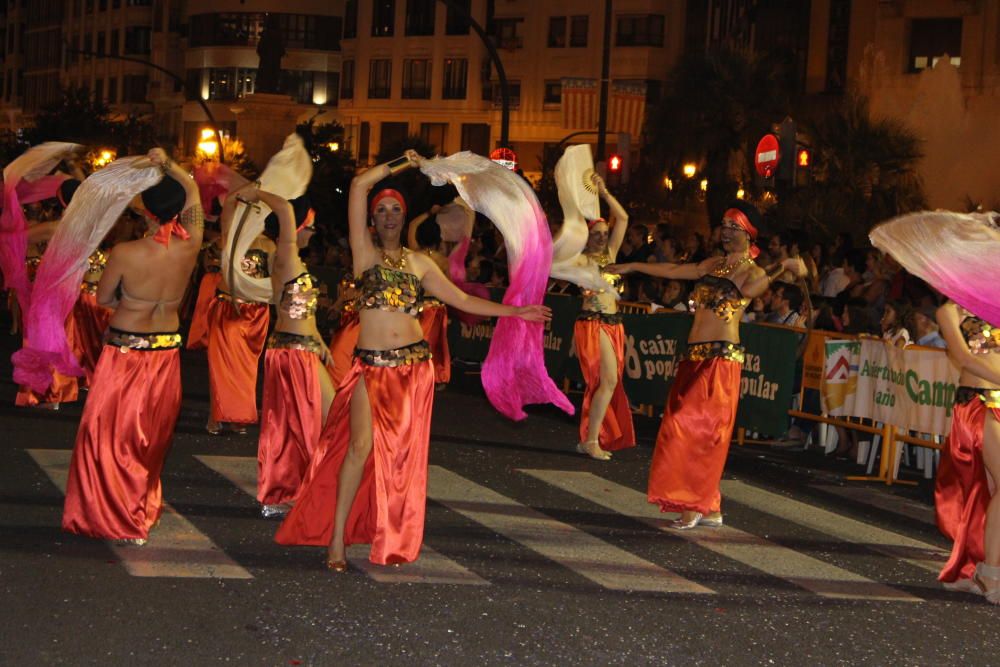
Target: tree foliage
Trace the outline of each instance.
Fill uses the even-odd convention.
[[[340,228],[346,234],[346,224],[347,202],[350,184],[355,172],[355,162],[349,151],[344,145],[344,128],[338,123],[316,125],[310,121],[297,126],[296,131],[302,137],[306,147],[313,159],[313,178],[307,190],[312,206],[316,212],[318,225],[326,229]],[[333,144],[337,144],[337,150],[333,150]]]

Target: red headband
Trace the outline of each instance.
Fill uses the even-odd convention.
[[[296,231],[298,233],[313,223],[315,217],[315,213],[314,209],[310,208],[307,213],[305,218],[301,225],[299,225]]]
[[[597,223],[602,222],[606,224],[610,230],[611,225],[608,221],[603,218],[598,218],[594,220],[588,220],[587,223],[588,229],[592,229]]]
[[[380,201],[386,198],[395,198],[400,203],[404,216],[406,215],[406,201],[402,194],[397,190],[390,188],[385,188],[376,193],[372,199],[370,206],[370,214],[374,214],[375,209]]]
[[[749,237],[750,243],[749,251],[751,258],[755,259],[761,252],[759,248],[752,242],[756,240],[758,235],[758,231],[750,221],[744,212],[736,208],[731,208],[726,211],[722,217],[731,219],[745,231]]]

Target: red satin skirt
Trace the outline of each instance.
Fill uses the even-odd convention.
[[[357,313],[353,312],[342,317],[341,326],[334,336],[329,346],[333,367],[331,376],[334,386],[339,388],[353,365],[354,350],[357,345],[360,331],[360,324]]]
[[[269,320],[269,305],[262,303],[238,303],[239,317],[235,316],[232,302],[226,298],[217,298],[217,305],[210,310],[209,341],[207,354],[211,395],[211,419],[216,422],[239,423],[255,423],[258,419],[256,392],[259,359],[265,344]]]
[[[422,545],[425,515],[429,437],[434,391],[434,374],[428,353],[424,360],[397,366],[375,366],[356,358],[331,407],[318,448],[294,506],[277,532],[275,539],[280,544],[327,546],[332,538],[339,474],[350,443],[350,404],[356,384],[363,378],[368,392],[373,430],[373,447],[364,469],[363,478],[348,517],[345,532],[345,544],[371,544],[370,562],[383,565],[415,561]]]
[[[991,498],[983,455],[983,436],[985,420],[989,418],[1000,420],[1000,408],[990,408],[978,397],[955,405],[947,447],[943,451],[935,482],[935,507],[937,524],[941,532],[953,542],[950,558],[937,578],[944,583],[973,577],[977,563],[983,561],[985,556],[984,547],[986,511]]]
[[[86,373],[82,382],[89,386],[104,346],[104,334],[108,327],[113,311],[97,303],[96,294],[83,288],[67,322],[67,335],[71,349]]]
[[[218,307],[220,302],[216,297],[216,291],[221,279],[221,275],[219,271],[205,273],[201,280],[188,334],[186,348],[190,350],[207,349],[209,337],[209,324],[211,320],[210,311]]]
[[[590,410],[593,397],[600,384],[600,333],[607,335],[615,352],[618,370],[616,387],[600,428],[598,439],[602,449],[611,451],[634,447],[636,443],[632,414],[622,382],[624,367],[625,333],[622,323],[609,323],[596,319],[580,319],[575,322],[574,339],[582,374],[586,383],[580,422],[580,442],[586,441],[590,423]]]
[[[165,334],[176,337],[176,347],[165,349],[135,349],[109,344],[103,348],[82,416],[71,460],[62,523],[65,531],[106,539],[146,538],[162,509],[160,473],[170,446],[181,403],[180,338],[177,334]]]
[[[447,334],[448,322],[447,308],[442,302],[426,302],[421,312],[420,321],[424,338],[430,347],[432,355],[432,362],[435,374],[435,383],[449,383],[451,375],[451,361]]]
[[[720,511],[721,501],[719,486],[730,444],[738,406],[742,361],[716,356],[701,359],[696,356],[681,361],[669,395],[653,453],[647,493],[649,502],[658,504],[663,512],[695,511],[706,514]]]
[[[319,343],[310,337],[275,333],[269,339],[265,357],[261,427],[258,445],[258,501],[268,505],[286,503],[293,499],[313,457],[323,425],[323,410],[320,374],[329,372],[311,347],[318,347]],[[298,348],[291,347],[293,337],[301,340]]]

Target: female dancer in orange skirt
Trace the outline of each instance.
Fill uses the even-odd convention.
[[[600,219],[589,222],[590,234],[581,262],[596,265],[608,285],[608,290],[595,291],[584,289],[583,309],[574,326],[574,341],[586,387],[581,414],[579,452],[599,460],[610,460],[612,451],[633,447],[636,441],[631,411],[622,383],[624,367],[625,332],[612,290],[617,288],[621,280],[620,276],[605,271],[606,266],[613,263],[624,237],[628,222],[628,215],[620,204],[608,191],[603,180],[594,173],[593,179],[599,195],[607,202],[610,212],[610,223]]]
[[[71,347],[85,373],[84,377],[80,382],[81,387],[89,387],[104,344],[104,334],[108,327],[113,312],[110,308],[100,305],[97,300],[97,288],[107,262],[107,254],[98,248],[88,259],[88,267],[80,287],[80,296],[73,308],[67,324],[67,335]]]
[[[204,244],[201,256],[204,273],[201,279],[194,310],[189,329],[186,349],[192,350],[207,349],[209,336],[209,323],[213,318],[211,311],[215,309],[219,301],[216,296],[221,280],[221,249],[219,245],[220,237]]]
[[[258,422],[256,392],[259,359],[265,344],[269,322],[269,303],[245,300],[231,293],[227,275],[228,270],[241,271],[253,278],[267,278],[270,274],[270,263],[275,251],[275,244],[266,234],[260,234],[236,266],[223,266],[219,286],[216,292],[217,304],[208,311],[209,330],[207,355],[208,361],[210,398],[210,414],[206,429],[211,435],[221,434],[224,423],[231,424],[234,431],[241,434],[246,432],[246,425]],[[236,197],[230,193],[220,218],[224,245],[226,237],[233,232]]]
[[[142,192],[142,204],[153,218],[154,234],[136,241],[120,243],[112,250],[98,287],[97,302],[115,309],[78,430],[69,472],[62,524],[65,531],[137,545],[144,544],[162,509],[160,473],[172,440],[181,402],[179,307],[195,266],[202,239],[203,221],[198,190],[192,179],[158,148],[148,154],[149,162],[164,169],[160,181]],[[151,168],[147,179],[156,179],[158,171]],[[135,165],[123,164],[124,170],[135,171]],[[115,162],[104,170],[115,170]],[[126,174],[133,183],[137,176]]]
[[[329,370],[330,353],[317,330],[318,280],[308,272],[298,255],[315,232],[313,211],[305,199],[300,197],[291,204],[277,196],[250,186],[240,192],[249,203],[259,199],[273,211],[264,222],[266,227],[279,227],[276,255],[271,278],[277,303],[277,320],[274,331],[268,339],[265,360],[261,429],[258,447],[258,500],[262,505],[262,517],[281,516],[288,511],[287,503],[293,499],[315,451],[324,422],[335,393]]]
[[[635,271],[662,278],[697,280],[691,295],[694,311],[694,319],[683,358],[671,387],[655,446],[648,484],[648,501],[659,505],[664,512],[681,512],[681,517],[668,525],[676,529],[689,529],[701,525],[717,527],[722,525],[720,482],[732,435],[738,404],[744,349],[739,342],[739,323],[743,311],[751,300],[765,291],[773,279],[787,270],[801,276],[806,273],[800,259],[786,259],[771,276],[752,261],[759,251],[752,242],[756,239],[760,214],[752,205],[738,200],[724,215],[721,236],[725,257],[708,259],[698,264],[631,263],[606,267],[608,271],[625,274]]]
[[[359,290],[360,332],[353,367],[338,388],[318,449],[295,504],[275,536],[278,543],[328,546],[327,567],[339,573],[347,570],[345,547],[352,543],[371,543],[370,561],[381,565],[416,560],[422,543],[426,499],[427,459],[434,388],[434,372],[418,320],[421,290],[467,312],[489,316],[516,316],[532,321],[548,320],[551,312],[543,306],[511,307],[468,296],[451,283],[431,259],[420,253],[410,253],[400,243],[406,206],[403,196],[393,188],[378,189],[368,204],[372,187],[396,171],[419,165],[423,158],[409,150],[405,156],[367,171],[353,179],[349,199],[350,241]],[[374,224],[374,236],[368,226],[369,218]]]

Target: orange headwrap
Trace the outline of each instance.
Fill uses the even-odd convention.
[[[754,242],[757,238],[758,234],[758,230],[750,221],[746,214],[742,211],[736,208],[730,208],[724,214],[724,219],[730,219],[737,224],[748,234],[750,241],[749,253],[752,258],[756,258],[761,252],[758,246]]]
[[[380,201],[386,198],[394,198],[400,203],[404,216],[406,215],[406,200],[400,192],[391,188],[385,188],[376,193],[372,199],[370,206],[370,214],[373,215],[376,207]]]

